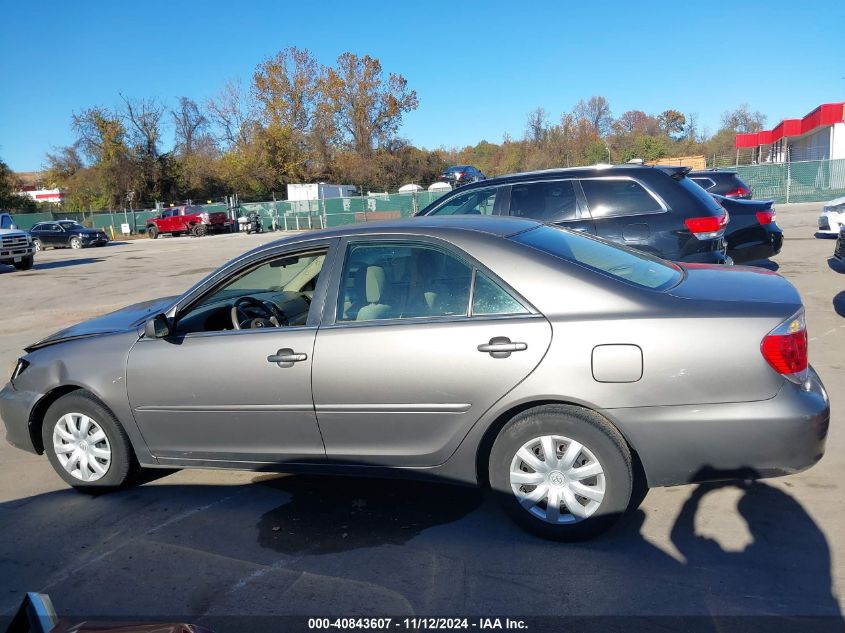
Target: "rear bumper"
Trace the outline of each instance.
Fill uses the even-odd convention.
[[[781,251],[783,243],[783,233],[776,225],[772,227],[759,225],[757,228],[741,231],[736,240],[728,238],[728,254],[736,263],[740,263],[769,258],[777,254]]]
[[[728,479],[740,477],[770,477],[792,474],[813,466],[823,457],[830,416],[829,399],[817,374],[811,368],[808,390],[787,381],[775,397],[764,401],[734,403],[615,409],[607,410],[606,414],[616,422],[640,457],[650,487],[679,485],[707,479]]]

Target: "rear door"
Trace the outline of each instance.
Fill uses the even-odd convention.
[[[572,230],[594,233],[595,227],[586,210],[577,180],[571,179],[554,180],[516,183],[511,185],[507,212],[510,216],[534,219],[546,223],[553,223]]]
[[[317,417],[329,460],[347,463],[396,466],[431,466],[444,462],[483,413],[534,370],[547,350],[552,335],[549,323],[514,292],[460,251],[434,240],[403,240],[387,239],[346,242],[343,270],[333,282],[315,345],[312,384]]]
[[[580,184],[598,236],[648,252],[659,255],[665,252],[672,252],[677,249],[676,244],[661,245],[661,225],[669,209],[662,200],[639,181],[627,176],[610,176],[608,177],[586,178],[580,179]]]

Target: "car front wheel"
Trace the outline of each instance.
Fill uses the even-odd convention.
[[[147,228],[147,233],[149,238],[152,239],[157,239],[159,235],[159,232],[156,226],[152,225],[148,227]]]
[[[69,485],[83,491],[100,491],[117,488],[125,484],[138,466],[129,441],[123,428],[110,411],[97,399],[87,392],[77,391],[61,397],[47,409],[42,429],[42,439],[45,452],[55,471]]]
[[[605,531],[625,512],[632,495],[633,477],[631,454],[621,434],[603,417],[592,411],[570,405],[551,405],[530,409],[519,414],[504,427],[494,443],[489,459],[489,479],[492,490],[508,514],[525,529],[546,538],[564,541],[575,541],[591,538]]]
[[[70,241],[70,247],[73,249],[78,249],[82,248],[82,240],[78,237],[73,237]]]

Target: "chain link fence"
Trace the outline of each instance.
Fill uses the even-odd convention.
[[[372,194],[367,196],[298,201],[275,201],[242,203],[234,210],[223,204],[203,205],[206,211],[225,211],[242,216],[252,212],[258,212],[266,229],[284,231],[313,229],[405,217],[410,217],[443,195],[443,191],[420,191],[407,193]],[[772,199],[779,203],[825,201],[845,195],[845,159],[749,165],[728,165],[723,168],[736,172],[752,189],[755,199]],[[148,219],[157,215],[157,210],[140,210],[136,211],[70,212],[45,212],[14,215],[14,219],[19,228],[27,231],[39,222],[69,219],[119,235],[123,224],[128,224],[131,232],[135,234],[145,232]]]

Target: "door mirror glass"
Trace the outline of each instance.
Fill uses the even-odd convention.
[[[145,321],[144,332],[146,338],[166,338],[170,333],[170,328],[167,319],[164,314],[159,314]]]
[[[13,230],[17,230],[18,228],[18,226],[14,223],[13,222],[10,226],[10,229]]]

